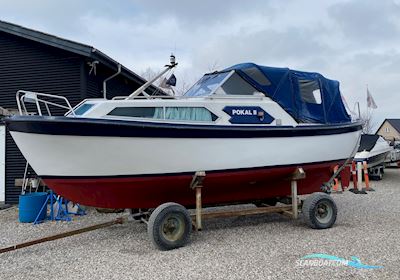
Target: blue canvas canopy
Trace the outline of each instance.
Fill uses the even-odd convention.
[[[286,68],[278,68],[262,66],[251,63],[244,63],[235,65],[224,70],[225,71],[235,70],[235,72],[259,91],[265,94],[279,104],[290,114],[297,120],[302,122],[323,123],[339,123],[350,122],[351,118],[347,113],[342,100],[339,88],[339,82],[337,81],[328,79],[318,73],[297,71]]]

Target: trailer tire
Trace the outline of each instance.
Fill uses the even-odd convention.
[[[305,221],[308,226],[314,229],[324,229],[332,227],[336,220],[337,214],[337,207],[333,199],[328,194],[320,192],[316,192],[307,197],[304,202],[302,208],[303,216]]]
[[[157,207],[152,213],[148,221],[148,234],[153,244],[159,249],[164,251],[166,250],[170,250],[181,247],[187,244],[189,240],[192,227],[192,221],[187,209],[181,205],[173,202],[168,202]]]

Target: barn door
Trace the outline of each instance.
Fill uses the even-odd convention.
[[[0,202],[4,202],[5,200],[5,139],[6,141],[5,132],[5,127],[4,125],[0,125]]]

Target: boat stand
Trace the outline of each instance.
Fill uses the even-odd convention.
[[[76,212],[70,212],[68,208],[68,200],[56,195],[52,190],[48,191],[46,199],[42,206],[33,223],[35,225],[44,222],[44,220],[40,220],[40,217],[44,210],[46,212],[45,216],[45,220],[60,221],[72,221],[71,214],[78,215],[84,215],[86,214],[85,210],[81,208],[80,204],[75,204],[76,208]],[[47,215],[47,210],[48,204],[50,207],[50,215]]]
[[[190,184],[191,189],[195,190],[196,205],[195,214],[191,214],[192,220],[192,224],[196,231],[202,231],[202,220],[204,219],[224,217],[234,217],[270,213],[279,213],[294,219],[298,218],[300,202],[297,193],[297,181],[303,179],[306,175],[302,167],[298,167],[288,179],[291,180],[291,199],[288,201],[290,205],[278,206],[270,206],[265,204],[261,207],[248,209],[217,211],[202,213],[202,194],[203,182],[206,176],[205,171],[200,171],[196,172]]]

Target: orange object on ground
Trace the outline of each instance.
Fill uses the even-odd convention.
[[[344,167],[340,173],[341,183],[342,189],[344,190],[350,187],[351,170],[351,166],[349,165],[348,165]]]
[[[336,177],[334,180],[333,191],[338,192],[339,190],[339,181]],[[334,168],[333,172],[336,173],[339,167],[337,164]]]
[[[354,160],[352,163],[352,172],[353,186],[354,190],[358,190],[357,181],[357,176],[356,163]]]
[[[363,166],[364,176],[365,188],[367,191],[370,190],[369,184],[369,180],[368,169],[367,162],[365,161],[363,161]]]

